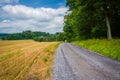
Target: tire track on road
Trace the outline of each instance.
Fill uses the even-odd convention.
[[[69,43],[64,43],[60,45],[57,50],[55,58],[54,69],[54,76],[53,80],[120,80],[120,62],[118,61],[113,60],[107,57],[105,57],[101,55],[95,53],[83,48],[77,46]]]

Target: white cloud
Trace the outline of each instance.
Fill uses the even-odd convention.
[[[18,3],[20,1],[18,0],[0,0],[0,6],[3,6],[5,4],[9,4]]]
[[[0,3],[15,3],[13,2],[17,3],[20,1],[18,0],[0,0]]]
[[[6,23],[10,22],[10,20],[4,20],[1,22]]]
[[[29,7],[22,5],[18,5],[14,6],[10,5],[7,5],[2,7],[2,13],[0,17],[3,19],[6,19],[1,22],[0,23],[0,32],[5,32],[7,29],[7,32],[19,32],[25,30],[43,31],[54,33],[55,32],[62,31],[63,25],[64,15],[66,14],[67,8],[63,7],[57,8],[59,9],[47,8],[42,7],[40,8],[35,8]]]
[[[11,16],[17,18],[29,18],[42,19],[42,20],[45,19],[50,19],[54,17],[55,16],[64,15],[66,11],[66,8],[60,8],[56,9],[48,8],[35,8],[29,7],[22,5],[17,5],[15,6],[9,5],[5,6],[2,8],[7,14],[5,15],[7,16]]]

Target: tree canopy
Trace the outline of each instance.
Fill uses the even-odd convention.
[[[2,40],[24,40],[24,39],[32,39],[36,41],[58,41],[61,40],[63,37],[61,36],[61,33],[51,34],[46,32],[38,32],[38,31],[32,32],[33,31],[27,30],[27,31],[23,31],[22,33],[13,33],[13,34],[7,34],[7,35],[1,36],[1,38]],[[61,36],[61,37],[60,36]],[[62,38],[61,37],[62,37]]]
[[[105,38],[112,39],[112,37],[117,38],[119,38],[120,36],[120,23],[119,25],[120,19],[120,4],[119,6],[120,0],[66,0],[66,5],[69,6],[69,10],[67,15],[64,18],[64,33],[67,39],[70,41],[81,39],[98,38]]]

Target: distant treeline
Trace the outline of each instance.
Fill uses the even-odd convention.
[[[2,41],[3,40],[19,40],[32,39],[36,41],[62,41],[60,40],[64,38],[60,38],[62,37],[60,32],[53,34],[52,34],[45,32],[38,32],[40,31],[33,32],[29,30],[26,31],[21,32],[23,33],[16,33],[4,35],[1,36]]]
[[[1,33],[0,36],[5,36],[9,34],[6,33]]]

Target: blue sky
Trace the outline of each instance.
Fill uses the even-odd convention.
[[[65,7],[65,0],[0,0],[0,15],[1,13],[0,18],[0,33],[13,33],[25,31],[25,30],[40,31],[53,33],[57,32],[61,32],[63,28],[64,18],[64,14],[65,16],[68,9],[69,8]]]
[[[46,7],[57,8],[61,6],[65,6],[65,0],[20,0],[19,3],[27,6],[38,7]]]

